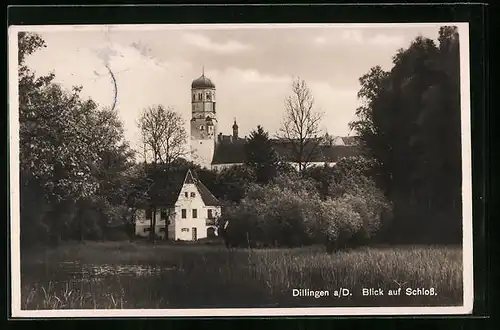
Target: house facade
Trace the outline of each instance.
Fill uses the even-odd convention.
[[[188,170],[183,183],[177,190],[176,198],[171,201],[166,201],[156,209],[156,226],[155,231],[157,235],[163,239],[170,240],[195,241],[201,239],[217,236],[216,220],[221,214],[221,205],[218,200],[201,181],[196,178],[190,170]],[[136,223],[135,230],[136,236],[147,237],[150,235],[151,223],[153,215],[153,211],[149,209],[138,209],[136,216]]]

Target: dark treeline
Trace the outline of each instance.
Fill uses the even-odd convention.
[[[413,240],[423,242],[461,242],[462,234],[462,205],[461,186],[462,182],[461,155],[461,128],[459,35],[456,27],[442,27],[439,31],[437,44],[432,40],[417,36],[408,49],[401,49],[393,58],[393,68],[387,72],[378,67],[372,68],[367,74],[360,78],[361,88],[358,96],[366,101],[357,111],[358,120],[351,123],[351,127],[358,132],[370,157],[377,159],[380,164],[379,170],[382,180],[381,185],[394,206],[394,223],[387,235],[391,240],[406,242]]]
[[[260,125],[252,132],[245,146],[246,163],[218,171],[206,170],[180,158],[164,163],[146,164],[135,161],[134,153],[124,139],[123,126],[114,110],[101,109],[91,100],[84,100],[80,95],[80,86],[68,92],[54,82],[54,75],[36,77],[25,64],[25,57],[46,45],[38,35],[26,33],[19,33],[20,171],[21,244],[56,244],[62,240],[96,240],[129,239],[134,236],[135,208],[160,204],[167,194],[173,194],[189,168],[223,203],[223,215],[219,222],[219,231],[231,246],[297,246],[318,243],[337,248],[382,241],[392,243],[459,243],[461,239],[461,153],[458,34],[454,27],[442,27],[439,32],[438,43],[421,37],[416,38],[408,48],[400,51],[393,57],[393,68],[387,72],[376,66],[360,79],[361,89],[358,96],[366,102],[356,112],[358,119],[350,124],[361,139],[364,154],[340,160],[335,167],[311,167],[299,152],[300,172],[289,166],[273,149],[267,132]]]

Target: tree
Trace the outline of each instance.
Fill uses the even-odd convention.
[[[156,105],[148,108],[143,111],[139,119],[138,125],[141,131],[141,135],[144,148],[144,157],[151,156],[153,164],[163,163],[168,164],[180,157],[185,156],[187,152],[185,148],[186,146],[187,134],[185,128],[184,122],[181,116],[170,108],[166,108],[161,105]]]
[[[272,142],[269,138],[268,133],[259,125],[256,130],[253,130],[250,134],[249,138],[245,144],[246,164],[255,170],[256,178],[256,183],[267,183],[276,176],[278,167],[278,158],[276,152],[273,147]]]
[[[54,73],[37,78],[25,63],[26,57],[46,44],[38,34],[22,33],[18,34],[19,54],[19,100],[21,203],[21,237],[32,237],[28,232],[34,228],[47,228],[46,232],[51,235],[55,244],[66,235],[71,235],[75,224],[74,220],[79,203],[96,195],[104,182],[99,175],[105,166],[103,160],[106,154],[114,154],[118,157],[128,158],[123,138],[123,128],[115,113],[105,109],[99,109],[97,104],[90,99],[85,100],[80,97],[81,87],[73,87],[72,91],[68,91],[54,82]],[[32,218],[30,214],[30,203],[38,203],[41,215]]]
[[[421,37],[416,37],[408,49],[400,49],[393,58],[393,67],[388,73],[375,66],[367,75],[360,78],[361,88],[358,96],[366,102],[357,110],[358,120],[351,123],[351,127],[358,132],[364,145],[371,156],[377,160],[385,191],[394,204],[395,221],[394,225],[395,237],[403,237],[403,233],[412,233],[412,237],[439,242],[447,241],[443,236],[450,232],[450,239],[457,242],[461,241],[460,194],[461,185],[460,112],[460,90],[458,32],[456,27],[442,27],[439,32],[439,46],[432,40]]]
[[[150,235],[152,241],[154,242],[156,238],[155,230],[156,226],[156,209],[158,201],[159,190],[165,188],[156,183],[164,177],[169,175],[170,166],[173,161],[186,154],[186,143],[187,137],[184,122],[181,116],[170,108],[166,108],[161,105],[156,105],[148,108],[143,111],[139,119],[138,124],[141,131],[142,142],[144,146],[144,161],[147,162],[148,154],[151,158],[151,169],[149,175],[152,182],[148,189],[152,211],[152,217]],[[158,164],[162,164],[162,170],[158,172]]]
[[[303,171],[318,152],[322,134],[320,124],[323,114],[314,110],[314,99],[311,91],[304,80],[297,78],[292,81],[292,94],[285,99],[285,112],[282,125],[277,136],[287,142],[291,148],[293,159],[298,165],[299,172]]]
[[[216,183],[216,189],[214,193],[216,196],[226,201],[238,203],[244,196],[248,185],[256,181],[256,177],[252,168],[244,165],[236,165],[224,169],[217,174]]]

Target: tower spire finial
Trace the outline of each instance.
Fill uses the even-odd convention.
[[[202,66],[202,76],[204,76],[204,63]]]

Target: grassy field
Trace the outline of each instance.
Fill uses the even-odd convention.
[[[151,244],[136,242],[117,242],[95,243],[88,242],[84,244],[67,244],[56,249],[35,249],[22,252],[21,269],[22,309],[143,308],[287,307],[328,306],[448,306],[462,305],[462,253],[460,247],[396,247],[364,248],[332,254],[328,254],[320,247],[289,249],[242,249],[228,250],[220,246]],[[317,297],[293,297],[292,289],[329,290],[329,296]],[[409,288],[434,289],[434,295],[409,296],[404,293]],[[384,296],[363,296],[363,289],[383,289]],[[337,297],[335,291],[348,292],[340,288],[349,289],[349,295]],[[402,287],[400,295],[389,295],[389,290],[396,290]]]

